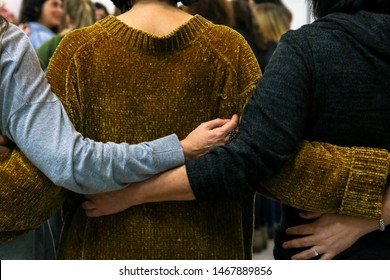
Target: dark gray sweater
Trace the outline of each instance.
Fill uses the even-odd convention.
[[[223,195],[242,197],[260,187],[256,182],[270,178],[279,172],[284,163],[295,154],[299,140],[303,138],[312,141],[321,141],[343,146],[366,146],[390,149],[390,16],[365,12],[354,14],[335,13],[283,36],[252,99],[245,109],[239,137],[228,145],[214,150],[207,156],[188,162],[186,166],[190,182],[197,199],[210,199]],[[369,258],[390,259],[390,238],[388,231],[384,233],[375,232],[363,238],[339,258]],[[297,216],[298,210],[284,207],[285,218],[281,228],[304,222]],[[294,252],[281,250],[281,243],[288,237],[280,233],[276,239],[276,258],[289,258]],[[361,246],[366,249],[355,250]]]

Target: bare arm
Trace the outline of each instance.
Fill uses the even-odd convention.
[[[352,149],[334,146],[329,144],[304,142],[299,153],[295,159],[287,164],[280,176],[261,189],[264,193],[271,194],[282,202],[308,210],[330,213],[339,213],[345,211],[343,207],[345,193],[359,193],[353,191],[353,186],[371,186],[371,188],[357,188],[362,192],[372,192],[375,196],[375,204],[364,204],[366,194],[359,199],[351,198],[357,206],[361,204],[366,210],[356,207],[350,207],[349,215],[362,216],[362,212],[370,219],[379,219],[382,207],[382,201],[388,168],[388,154],[386,150],[366,148],[359,148],[360,153],[353,153]],[[84,206],[89,216],[98,216],[116,213],[135,205],[152,202],[172,200],[194,200],[195,198],[189,183],[185,166],[182,166],[159,175],[140,183],[133,184],[129,187],[121,191],[90,196]],[[371,177],[361,176],[354,179],[360,179],[360,184],[351,185],[351,177],[355,172],[350,172],[353,166],[364,166],[371,172],[375,173],[378,179],[369,181]],[[322,172],[318,172],[318,166],[310,160],[320,156],[322,161],[313,161],[326,166],[321,166]],[[371,159],[372,163],[367,165],[367,159]],[[298,182],[298,185],[294,185],[290,182]],[[323,149],[328,150],[325,154]],[[296,180],[297,176],[301,180]]]
[[[117,191],[86,196],[87,200],[82,205],[86,212],[87,216],[94,217],[118,213],[130,207],[141,204],[146,203],[164,201],[179,201],[196,200],[189,183],[186,171],[185,166],[181,166],[153,177],[143,182],[133,184],[125,189]]]

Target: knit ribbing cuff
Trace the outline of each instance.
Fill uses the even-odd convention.
[[[387,179],[388,167],[388,152],[385,150],[361,148],[354,147],[352,150],[352,163],[348,181],[339,213],[345,215],[361,216],[366,218],[379,220],[381,217],[383,196]]]

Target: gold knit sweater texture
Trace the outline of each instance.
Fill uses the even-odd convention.
[[[60,207],[66,195],[66,191],[59,187],[54,186],[49,179],[32,164],[27,159],[17,147],[11,152],[13,153],[0,155],[0,183],[1,187],[0,198],[0,242],[5,242],[15,238],[21,234],[38,227],[55,213]]]
[[[175,132],[181,140],[202,122],[218,117],[229,118],[235,113],[240,113],[253,91],[261,75],[258,64],[250,48],[240,34],[226,27],[214,25],[200,16],[196,16],[167,36],[159,37],[129,27],[115,17],[109,17],[88,28],[75,31],[64,38],[51,61],[47,75],[54,91],[59,96],[76,127],[84,136],[100,141],[108,141],[134,143],[152,140]],[[60,258],[71,259],[237,259],[250,258],[253,196],[244,204],[224,199],[210,202],[171,202],[148,204],[131,208],[119,214],[100,218],[88,219],[83,210],[78,209],[66,225],[60,253]]]

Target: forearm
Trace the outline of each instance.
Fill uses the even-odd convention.
[[[79,193],[93,193],[114,190],[124,187],[133,182],[144,180],[154,175],[184,163],[184,158],[180,143],[175,135],[149,142],[134,145],[96,142],[85,138],[75,131],[62,106],[58,99],[48,104],[32,104],[23,108],[13,115],[9,127],[10,134],[20,148],[32,162],[36,166],[57,185],[62,186]],[[49,122],[47,116],[51,116]]]
[[[130,192],[130,196],[127,196],[131,199],[136,199],[138,200],[131,203],[135,205],[145,203],[165,201],[178,201],[195,200],[195,197],[193,193],[189,183],[185,166],[181,166],[176,168],[155,176],[143,182],[136,183],[125,189]]]
[[[263,186],[276,198],[285,203],[304,210],[358,216],[374,219],[379,219],[381,215],[382,202],[388,170],[388,151],[381,149],[340,147],[324,143],[312,142],[303,142],[298,155],[292,160],[287,163],[282,172],[270,180],[263,182]]]

